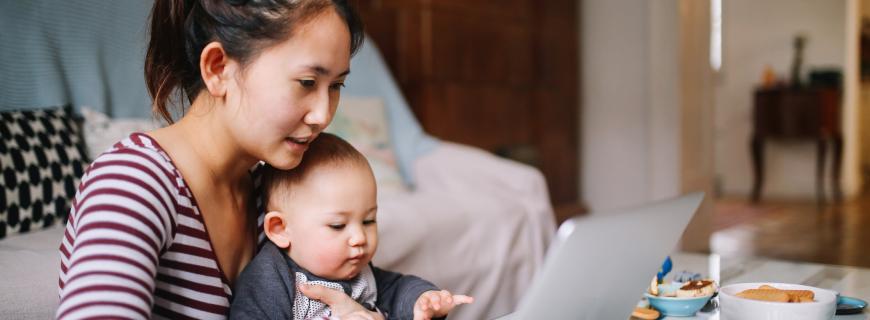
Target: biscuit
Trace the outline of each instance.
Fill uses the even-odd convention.
[[[771,290],[782,291],[786,293],[789,297],[789,302],[797,303],[808,302],[814,302],[814,292],[809,290],[782,290],[772,286],[768,285],[761,285],[757,290]]]
[[[782,290],[784,291],[790,296],[791,300],[791,302],[804,302],[804,300],[809,299],[809,301],[813,301],[814,299],[814,292],[809,290]]]
[[[660,315],[658,311],[653,309],[636,307],[632,313],[631,316],[637,318],[647,320],[651,320],[658,319]]]
[[[651,281],[650,286],[648,289],[649,293],[654,296],[658,296],[659,293],[658,286],[657,276],[654,276]]]
[[[781,290],[773,289],[747,289],[737,294],[737,296],[743,298],[763,301],[778,302],[790,302],[791,298],[787,293]]]

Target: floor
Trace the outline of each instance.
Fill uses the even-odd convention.
[[[713,226],[715,230],[711,238],[711,250],[725,257],[744,256],[757,256],[796,261],[801,261],[862,267],[870,267],[870,194],[839,204],[830,204],[826,206],[819,206],[813,201],[767,201],[757,204],[752,204],[745,199],[735,198],[717,199],[714,206]]]

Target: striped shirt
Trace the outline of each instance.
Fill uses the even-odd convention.
[[[60,248],[61,263],[59,281],[60,304],[56,316],[61,319],[94,318],[108,316],[137,319],[156,318],[185,319],[224,319],[228,314],[232,291],[220,267],[194,196],[172,161],[154,139],[142,133],[134,133],[97,158],[85,173],[73,202],[68,224]]]

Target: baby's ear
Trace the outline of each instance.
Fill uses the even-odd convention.
[[[289,248],[290,242],[289,232],[287,222],[282,212],[272,211],[266,214],[264,220],[264,234],[275,244],[281,248]]]

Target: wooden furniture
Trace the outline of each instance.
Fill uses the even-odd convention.
[[[577,7],[576,0],[550,0],[546,1],[518,0],[493,1],[475,0],[356,0],[357,5],[370,37],[377,44],[417,118],[427,132],[439,138],[471,145],[502,154],[517,150],[534,150],[528,158],[537,159],[538,167],[546,177],[554,204],[575,203],[578,197],[578,144],[579,128],[578,105],[579,71]]]
[[[838,88],[807,88],[797,89],[781,88],[759,89],[755,91],[753,119],[753,132],[750,143],[755,180],[752,189],[752,199],[755,203],[760,200],[764,179],[764,140],[769,139],[811,139],[817,141],[816,186],[817,199],[820,204],[825,202],[824,180],[825,172],[825,161],[828,145],[831,144],[833,153],[833,166],[831,181],[834,197],[838,201],[843,197],[839,184],[843,141],[840,125],[840,106],[841,94]]]

